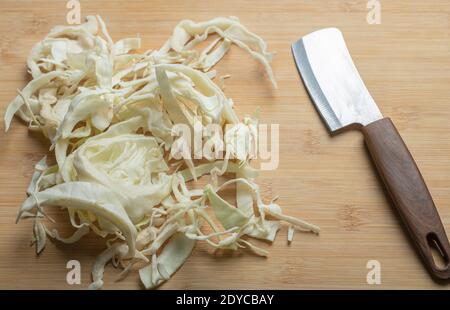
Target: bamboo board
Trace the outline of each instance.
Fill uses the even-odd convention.
[[[291,246],[286,241],[287,227],[283,226],[274,245],[262,245],[270,251],[270,258],[264,259],[244,251],[229,255],[214,255],[204,244],[199,243],[185,265],[161,289],[232,289],[393,288],[450,288],[434,283],[427,274],[404,232],[387,199],[363,145],[362,135],[358,132],[347,132],[331,138],[303,88],[292,59],[290,45],[301,36],[323,27],[334,26],[342,30],[354,60],[368,88],[383,113],[393,119],[419,166],[433,196],[446,230],[450,233],[450,102],[450,26],[450,2],[442,0],[382,1],[381,25],[369,25],[366,21],[366,1],[302,1],[233,0],[221,1],[149,1],[81,1],[82,15],[101,14],[114,40],[140,33],[144,49],[161,47],[178,21],[187,18],[200,21],[219,16],[238,16],[247,27],[267,40],[270,50],[277,51],[273,66],[279,85],[277,90],[272,89],[261,67],[235,46],[217,68],[220,75],[229,74],[233,76],[226,81],[226,94],[233,99],[239,115],[251,114],[259,105],[263,123],[280,123],[280,165],[275,171],[264,172],[258,180],[266,199],[279,194],[279,201],[286,213],[303,218],[320,226],[322,230],[320,235],[297,233]],[[7,135],[2,121],[0,133],[0,289],[83,289],[90,283],[90,268],[102,242],[93,236],[71,246],[50,243],[38,258],[34,253],[34,248],[28,246],[31,236],[31,221],[14,224],[18,207],[24,199],[33,166],[47,151],[49,145],[35,134],[29,134],[24,125],[16,120]],[[34,1],[0,0],[0,108],[2,114],[18,88],[22,88],[28,79],[25,62],[30,49],[55,25],[65,23],[65,1]],[[140,289],[137,273],[133,273],[118,283],[113,283],[118,271],[109,266],[105,276],[105,288]],[[66,282],[66,263],[73,258],[81,262],[82,285],[69,286]],[[367,285],[368,260],[378,260],[381,265],[381,285]]]

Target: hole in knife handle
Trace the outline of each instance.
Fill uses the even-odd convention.
[[[441,245],[439,240],[435,234],[430,232],[427,236],[427,241],[431,251],[432,256],[434,263],[437,268],[442,270],[447,268],[449,264],[449,258],[446,253],[442,250],[442,245]]]

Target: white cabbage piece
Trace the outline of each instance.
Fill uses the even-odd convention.
[[[270,63],[274,54],[267,51],[267,44],[257,35],[249,31],[240,23],[238,18],[234,17],[225,18],[219,17],[208,21],[197,23],[191,20],[183,20],[176,26],[170,39],[170,47],[175,51],[180,52],[194,47],[207,39],[208,35],[215,32],[225,40],[219,48],[220,52],[209,54],[207,60],[202,60],[208,64],[204,66],[207,70],[215,63],[220,60],[228,48],[226,46],[230,41],[250,53],[251,56],[263,64],[274,87],[278,86],[269,63]],[[211,49],[209,46],[207,50]]]
[[[140,37],[125,38],[114,42],[100,16],[89,16],[84,24],[72,26],[57,26],[40,42],[33,47],[27,62],[32,79],[9,105],[5,114],[5,129],[9,130],[14,114],[26,122],[30,130],[39,130],[51,143],[50,151],[54,152],[56,164],[48,166],[46,157],[37,163],[27,191],[28,197],[20,208],[18,219],[33,218],[33,239],[38,253],[43,251],[47,238],[64,243],[74,243],[91,231],[106,240],[106,249],[99,249],[99,254],[93,265],[91,289],[101,289],[106,264],[110,261],[117,267],[124,268],[119,277],[126,276],[139,262],[139,276],[146,289],[154,288],[166,281],[181,267],[191,254],[197,241],[206,242],[211,248],[236,250],[246,247],[261,256],[268,256],[268,251],[252,244],[251,238],[274,242],[282,220],[290,224],[288,238],[292,240],[294,229],[319,233],[319,227],[283,213],[279,205],[272,202],[265,204],[255,180],[259,171],[249,166],[254,149],[247,148],[243,141],[254,147],[258,140],[258,117],[244,117],[242,122],[233,109],[233,101],[223,93],[223,76],[216,85],[214,67],[235,44],[243,49],[263,65],[272,84],[276,83],[270,64],[273,55],[260,37],[248,30],[234,17],[219,17],[206,22],[182,21],[175,27],[171,36],[160,49],[141,52]],[[214,154],[217,146],[225,146],[225,156],[222,160],[210,155],[199,161],[184,157],[182,161],[171,157],[180,145],[181,139],[173,135],[174,126],[181,124],[204,131],[211,124],[218,125],[224,135],[216,134],[206,135],[203,142],[209,143]],[[49,206],[58,206],[67,210],[74,233],[64,238],[54,229],[46,228],[45,220],[53,221],[45,212]],[[229,185],[236,185],[236,206],[230,203],[219,194]],[[209,184],[199,189],[192,181],[207,175],[211,177]],[[218,35],[200,51],[196,49],[213,34]],[[184,155],[193,155],[190,148]],[[224,183],[220,176],[228,178]]]
[[[157,205],[170,194],[172,177],[166,173],[169,169],[163,157],[163,152],[155,138],[141,134],[122,133],[111,137],[99,135],[81,145],[73,154],[73,164],[78,180],[88,182],[101,184],[117,193],[121,193],[119,198],[133,222],[137,223],[146,215],[151,215],[153,207]]]
[[[40,192],[36,193],[25,200],[21,207],[17,218],[20,219],[23,212],[31,212],[35,209],[40,210],[44,207],[49,206],[58,206],[78,211],[87,211],[92,217],[92,222],[101,219],[115,227],[123,236],[126,240],[129,247],[128,256],[134,256],[135,244],[137,233],[135,227],[131,221],[116,195],[113,191],[99,184],[84,182],[69,182],[60,184]]]
[[[146,289],[154,288],[170,278],[184,263],[190,255],[195,245],[195,240],[189,239],[182,233],[175,233],[158,257],[149,265],[139,270],[140,278]]]
[[[18,111],[22,111],[22,113],[18,115],[26,122],[32,122],[32,115],[29,114],[33,113],[34,114],[37,109],[29,104],[30,97],[39,90],[44,87],[48,85],[51,81],[57,77],[61,76],[63,72],[56,71],[52,71],[39,76],[31,81],[21,92],[22,96],[18,96],[9,104],[4,117],[5,123],[5,130],[8,130],[13,117]],[[22,105],[27,105],[28,110],[19,110],[24,106]]]

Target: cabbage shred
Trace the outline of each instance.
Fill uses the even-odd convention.
[[[197,241],[205,242],[213,248],[234,250],[248,248],[258,255],[267,256],[267,251],[251,243],[247,237],[273,242],[282,220],[290,224],[288,239],[292,240],[293,228],[319,233],[319,227],[284,214],[278,204],[263,202],[258,185],[253,181],[259,172],[250,166],[250,157],[239,155],[231,148],[222,161],[211,158],[202,162],[192,160],[176,161],[167,155],[179,142],[172,134],[173,125],[184,124],[194,128],[194,119],[200,119],[202,124],[232,125],[225,133],[225,142],[230,144],[235,136],[247,131],[256,136],[257,118],[247,117],[240,121],[232,107],[233,103],[213,81],[216,73],[212,69],[234,44],[243,49],[263,65],[272,84],[277,87],[270,64],[273,54],[267,51],[267,45],[260,37],[246,29],[235,17],[219,17],[206,22],[180,21],[165,44],[158,50],[138,52],[141,47],[141,38],[127,38],[114,42],[109,35],[104,22],[99,16],[88,16],[85,23],[75,26],[57,26],[40,42],[33,47],[27,63],[32,79],[10,104],[5,114],[5,129],[9,128],[14,114],[27,123],[30,130],[38,130],[49,140],[56,159],[56,165],[47,166],[46,157],[37,163],[27,192],[28,197],[20,208],[17,220],[32,217],[34,238],[38,254],[44,249],[47,237],[66,243],[74,243],[91,231],[106,239],[106,248],[97,258],[92,269],[92,289],[102,288],[104,267],[110,261],[123,268],[122,277],[134,267],[139,269],[140,279],[146,288],[154,288],[170,278],[189,256]],[[61,237],[57,230],[48,228],[45,219],[51,221],[45,210],[53,205],[67,209],[72,227],[76,229],[72,236]],[[236,206],[221,198],[220,191],[231,184],[236,184]],[[200,189],[188,189],[187,183],[204,175],[211,175],[211,183]],[[198,46],[213,33],[218,37],[199,52]],[[218,177],[226,173],[235,174],[235,178],[220,184]]]

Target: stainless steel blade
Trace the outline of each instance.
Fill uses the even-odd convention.
[[[341,32],[335,28],[326,28],[308,34],[292,45],[292,50],[297,67],[311,98],[331,132],[352,124],[366,125],[383,117],[377,106],[363,82],[353,62]]]

